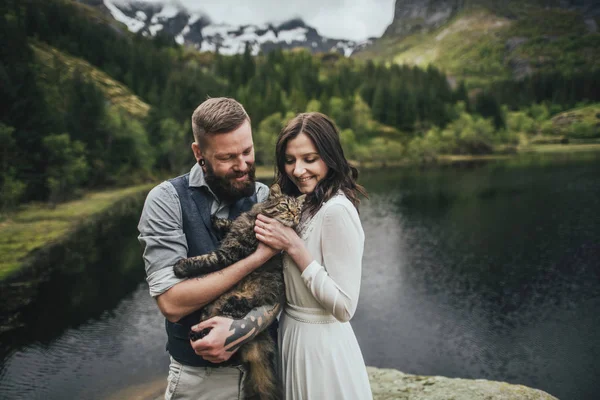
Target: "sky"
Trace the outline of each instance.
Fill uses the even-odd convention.
[[[267,22],[282,22],[294,17],[300,17],[309,25],[317,29],[321,35],[334,38],[357,40],[363,40],[371,36],[380,37],[393,19],[395,0],[245,0],[176,0],[191,11],[201,11],[209,16],[214,23],[224,22],[235,25],[248,24],[259,24]],[[158,2],[167,3],[171,0],[146,0],[152,2]]]

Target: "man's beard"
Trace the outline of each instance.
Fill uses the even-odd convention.
[[[228,203],[232,203],[242,198],[252,196],[255,191],[255,166],[253,163],[247,172],[243,173],[229,173],[222,177],[215,175],[212,165],[206,159],[205,181],[219,200]],[[232,180],[248,174],[248,180],[239,182]]]

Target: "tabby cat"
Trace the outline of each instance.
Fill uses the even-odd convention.
[[[198,276],[217,271],[245,258],[256,250],[258,243],[254,230],[255,218],[259,213],[275,219],[287,227],[297,228],[305,195],[296,198],[282,194],[279,186],[275,183],[270,189],[269,197],[264,202],[255,204],[252,209],[242,214],[234,220],[212,218],[213,227],[219,236],[223,238],[220,247],[212,253],[180,260],[174,266],[175,275],[180,278]],[[225,293],[203,308],[200,320],[205,320],[214,316],[224,316],[236,319],[243,318],[254,308],[266,305],[284,304],[285,292],[282,269],[282,259],[279,255],[274,257],[241,280],[229,291]],[[240,361],[247,367],[248,376],[244,384],[245,397],[249,399],[278,399],[282,397],[271,363],[275,358],[275,345],[266,328],[254,338],[239,349]],[[202,337],[208,332],[191,333],[192,340]]]

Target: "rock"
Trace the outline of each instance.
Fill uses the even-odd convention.
[[[588,18],[584,21],[585,23],[589,33],[594,33],[598,32],[598,26],[596,22],[593,18]]]
[[[381,369],[373,367],[367,367],[372,389],[374,400],[558,400],[558,399],[540,390],[529,388],[525,386],[480,379],[475,380],[467,379],[449,378],[437,376],[425,376],[406,374],[394,369]],[[166,372],[165,378],[143,385],[132,387],[114,394],[105,400],[129,399],[136,400],[163,400],[166,386]]]
[[[485,399],[494,400],[558,400],[553,396],[540,390],[534,389],[521,385],[516,385],[503,382],[491,381],[480,379],[474,380],[442,377],[438,376],[423,376],[406,374],[394,369],[380,369],[372,367],[367,367],[371,384],[374,400],[481,400]]]
[[[525,37],[511,37],[505,42],[505,46],[507,53],[511,53],[513,51],[518,47],[523,44],[527,42],[529,40]]]
[[[419,32],[428,32],[440,26],[446,22],[461,9],[463,8],[463,0],[397,0],[395,4],[394,18],[392,23],[385,31],[384,36],[400,36],[400,37]]]
[[[514,79],[520,80],[532,74],[533,70],[528,60],[520,57],[512,57],[508,62],[509,67],[511,68]]]

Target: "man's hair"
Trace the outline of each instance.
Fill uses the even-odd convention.
[[[199,105],[195,110],[192,116],[192,128],[195,140],[202,147],[205,143],[206,135],[226,133],[230,132],[240,127],[246,120],[250,121],[249,117],[242,105],[237,101],[231,98],[220,97],[218,98],[210,98]]]

